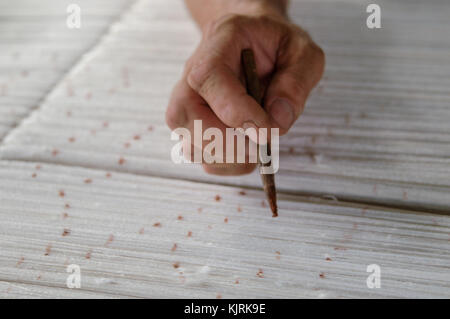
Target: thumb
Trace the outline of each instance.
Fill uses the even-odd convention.
[[[285,135],[294,123],[302,113],[307,99],[310,92],[318,82],[322,76],[324,65],[323,53],[320,50],[318,55],[313,54],[303,55],[300,61],[292,61],[287,67],[279,68],[277,72],[273,77],[267,89],[266,93],[265,102],[266,110],[269,114],[274,127],[279,127],[280,131],[280,135]]]

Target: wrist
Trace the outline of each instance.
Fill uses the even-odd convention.
[[[258,17],[263,16],[268,16],[280,19],[287,19],[287,4],[288,0],[209,0],[205,1],[193,0],[185,0],[190,10],[202,30],[209,24],[215,22],[228,15],[234,14]]]

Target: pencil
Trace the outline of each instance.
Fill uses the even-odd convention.
[[[254,98],[261,107],[263,107],[263,94],[260,82],[257,74],[256,67],[256,63],[254,57],[253,51],[250,49],[244,49],[242,52],[242,64],[244,72],[245,78],[246,83],[247,93]],[[278,216],[278,212],[276,200],[276,194],[275,181],[274,174],[261,174],[264,190],[272,212],[274,218]],[[258,145],[258,162],[259,166],[270,166],[270,162],[265,164],[261,163],[259,155],[259,147],[267,147],[267,155],[271,156],[271,149],[269,141],[266,145]]]

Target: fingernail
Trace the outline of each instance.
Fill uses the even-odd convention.
[[[258,129],[256,125],[252,122],[248,121],[250,122],[247,122],[243,123],[242,128],[246,131],[245,133],[254,143],[258,143]]]
[[[269,112],[271,116],[274,120],[281,128],[285,129],[289,129],[295,120],[294,108],[291,105],[291,104],[284,99],[278,98],[270,105]]]

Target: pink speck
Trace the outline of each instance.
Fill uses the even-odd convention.
[[[403,191],[403,200],[408,200],[408,193],[405,191]]]
[[[66,229],[68,228],[64,229],[62,235],[63,237],[67,236],[71,233],[70,229]]]
[[[45,251],[45,255],[44,253],[45,256],[49,256],[51,251],[52,245],[50,244],[48,244]]]
[[[105,242],[105,246],[107,246],[114,241],[114,236],[115,235],[111,234],[108,239],[106,243]]]
[[[256,275],[256,276],[260,278],[264,278],[264,273],[262,269],[259,269]]]
[[[17,261],[16,267],[19,267],[24,261],[24,257],[21,257],[18,262]]]

